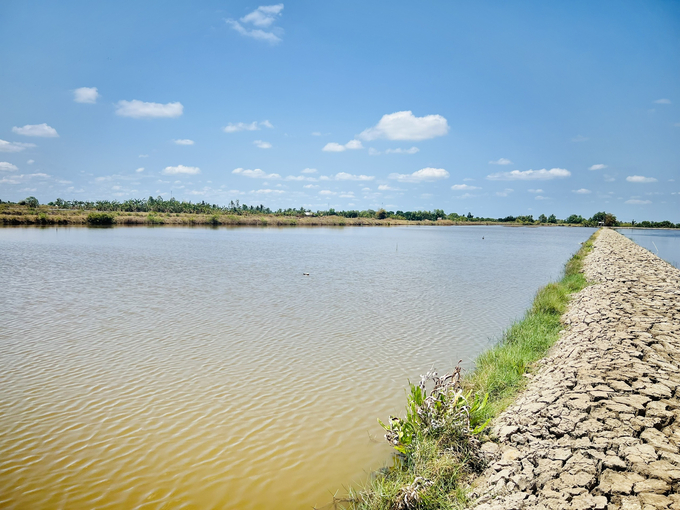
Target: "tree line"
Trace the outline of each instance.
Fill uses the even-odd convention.
[[[632,221],[628,223],[618,221],[614,214],[601,211],[588,218],[573,214],[564,219],[558,219],[553,213],[548,216],[541,214],[536,218],[531,215],[509,216],[496,218],[475,216],[470,211],[466,214],[452,213],[447,214],[442,208],[431,211],[388,211],[384,209],[350,210],[342,211],[331,208],[314,212],[303,207],[273,210],[263,205],[248,205],[237,200],[222,206],[205,202],[180,201],[174,198],[166,199],[160,196],[150,197],[143,199],[131,199],[120,202],[115,200],[83,201],[57,199],[46,205],[60,209],[109,212],[177,213],[196,214],[216,214],[294,216],[338,216],[350,218],[390,219],[410,221],[429,221],[448,220],[456,222],[479,222],[510,223],[528,225],[547,224],[567,224],[593,227],[602,226],[634,226],[652,228],[680,228],[680,223],[676,224],[667,220],[658,222],[652,221]],[[39,207],[39,201],[34,197],[28,197],[16,203],[31,208]],[[15,204],[0,199],[0,204]]]

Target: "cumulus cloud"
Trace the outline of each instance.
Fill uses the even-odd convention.
[[[489,164],[503,165],[507,165],[512,164],[512,161],[508,159],[504,158],[500,158],[497,160],[493,161],[489,161]]]
[[[510,196],[508,195],[514,191],[515,190],[508,188],[507,188],[502,191],[500,191],[495,193],[496,195],[501,197],[505,197]]]
[[[565,178],[571,176],[571,174],[567,169],[554,168],[549,170],[544,169],[536,170],[530,170],[524,171],[514,170],[510,172],[502,172],[489,175],[485,178],[489,180],[547,180],[559,178]]]
[[[411,174],[401,174],[393,173],[388,176],[388,178],[396,180],[400,182],[417,183],[425,181],[433,181],[441,179],[445,179],[449,177],[449,173],[444,169],[427,167],[414,172]]]
[[[419,150],[420,149],[414,146],[408,149],[397,148],[395,149],[388,149],[384,152],[387,154],[416,154]]]
[[[250,123],[245,123],[241,122],[235,123],[230,123],[222,129],[227,133],[232,133],[242,131],[252,131],[259,130],[261,125],[262,126],[272,129],[271,128],[275,127],[267,120],[259,122],[254,121]]]
[[[26,136],[41,137],[59,137],[57,131],[53,128],[45,123],[35,125],[26,125],[22,127],[13,127],[12,130],[14,133]]]
[[[416,141],[423,140],[445,135],[449,129],[447,121],[442,115],[429,115],[422,117],[415,117],[411,111],[402,111],[384,115],[376,126],[364,130],[358,137],[368,141],[377,139],[400,140],[411,140]]]
[[[643,205],[649,204],[653,203],[649,200],[633,199],[629,199],[624,202],[625,204],[638,205]]]
[[[335,180],[343,181],[347,180],[356,181],[369,181],[374,180],[375,176],[359,175],[355,175],[344,172],[341,172],[335,175]]]
[[[656,100],[655,99],[654,103],[659,104],[671,104],[671,100],[664,98]],[[627,201],[626,203],[628,203]]]
[[[346,150],[351,149],[349,150],[364,149],[361,141],[355,139],[351,140],[344,145],[333,142],[326,144],[322,149],[323,151],[330,152],[343,152]]]
[[[548,197],[543,196],[539,195],[538,195],[534,198],[537,200],[550,200],[550,198]]]
[[[8,162],[0,162],[0,171],[14,171],[18,170],[18,167]]]
[[[121,99],[116,106],[116,114],[123,117],[140,118],[172,118],[181,116],[183,113],[183,106],[180,102],[176,102],[164,104],[151,102],[145,102],[138,100],[127,101]]]
[[[320,185],[310,184],[306,184],[308,185],[304,185],[303,188],[309,189],[318,188],[319,186]]]
[[[177,139],[173,140],[173,142],[178,145],[194,145],[195,142],[193,140],[187,139]]]
[[[527,191],[531,193],[543,193],[543,190],[541,189],[528,189]]]
[[[82,87],[74,90],[74,101],[80,103],[85,103],[94,104],[99,96],[97,87]]]
[[[376,156],[381,154],[381,152],[376,149],[372,147],[368,149],[368,154],[371,156]]]
[[[252,142],[255,145],[259,148],[263,149],[267,149],[272,148],[272,144],[271,143],[260,140],[256,140]]]
[[[36,147],[36,145],[31,143],[11,142],[0,139],[0,152],[6,152],[13,153],[20,152],[28,148]]]
[[[301,173],[306,174],[313,174],[317,172],[317,169],[313,168],[306,168],[302,170]]]
[[[33,159],[29,159],[27,162],[27,164],[31,165],[32,164],[35,162]]]
[[[275,173],[268,174],[260,169],[249,169],[237,168],[232,171],[232,174],[240,175],[251,178],[269,179],[276,179],[280,178],[280,175]]]
[[[462,190],[472,190],[481,189],[480,187],[472,186],[465,184],[456,184],[452,186],[451,185],[451,189],[455,191]]]
[[[225,22],[240,34],[254,39],[267,41],[273,45],[281,41],[280,35],[283,33],[282,29],[275,27],[269,31],[261,30],[264,28],[269,29],[281,15],[285,5],[281,4],[260,6],[257,9],[243,17],[238,21],[231,19],[226,19]],[[243,26],[242,23],[246,25],[251,25],[259,28],[248,28]]]
[[[626,181],[636,183],[650,183],[657,182],[657,179],[652,177],[647,177],[643,176],[633,175],[634,176],[630,176],[626,177]]]
[[[195,175],[200,173],[200,168],[196,167],[192,167],[181,165],[176,166],[171,166],[165,167],[162,173],[166,175],[173,175],[182,174]]]
[[[378,186],[378,190],[383,191],[397,191],[400,189],[398,188],[394,188],[388,185],[384,184]],[[369,187],[364,190],[366,191],[370,191]]]
[[[330,190],[322,190],[318,192],[321,195],[328,196],[332,195],[336,195],[337,193]]]
[[[261,194],[282,194],[286,192],[282,190],[270,189],[260,189],[256,191],[254,191],[254,193]]]
[[[583,188],[576,190],[572,190],[573,193],[580,194],[590,194],[591,192],[590,190]]]
[[[140,167],[140,168],[135,169],[136,173],[140,173],[144,172],[145,168],[144,167]]]
[[[595,164],[591,166],[588,169],[592,171],[601,170],[607,168],[607,165],[603,164]]]

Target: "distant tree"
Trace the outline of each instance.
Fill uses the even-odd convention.
[[[539,215],[538,220],[539,223],[547,223],[548,219],[547,218],[544,214],[540,214],[542,215]]]
[[[547,222],[553,224],[557,223],[556,215],[552,214],[548,217]]]
[[[472,213],[470,211],[467,215],[468,220],[469,219],[472,219],[473,217]]]
[[[579,215],[571,214],[565,221],[566,223],[571,224],[580,224],[584,222],[584,218]]]
[[[30,196],[25,199],[19,202],[19,204],[28,206],[28,207],[32,208],[36,208],[40,205],[38,199],[32,196]]]
[[[376,219],[381,220],[385,219],[387,215],[387,212],[384,210],[386,209],[380,208],[376,213]]]
[[[618,226],[619,222],[618,222],[616,217],[612,214],[608,213],[606,215],[605,213],[604,224],[606,226]]]

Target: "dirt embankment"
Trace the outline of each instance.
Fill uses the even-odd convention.
[[[483,447],[491,459],[490,466],[479,480],[474,494],[476,510],[549,509],[680,509],[680,271],[613,230],[604,229],[599,235],[584,265],[586,276],[592,285],[575,295],[569,310],[564,317],[566,328],[561,338],[541,364],[525,392],[494,422],[498,443],[488,443]]]

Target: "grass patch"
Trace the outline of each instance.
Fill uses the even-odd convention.
[[[462,509],[467,502],[465,486],[484,467],[479,452],[480,441],[485,439],[484,426],[503,411],[526,386],[527,378],[523,376],[542,358],[556,341],[562,328],[561,317],[567,309],[571,294],[588,286],[582,271],[584,258],[591,250],[597,231],[567,263],[561,280],[547,285],[538,291],[532,306],[521,320],[512,325],[504,334],[499,343],[478,357],[475,370],[461,381],[459,367],[453,375],[457,383],[443,388],[435,383],[428,396],[423,380],[419,386],[411,383],[405,418],[390,417],[386,438],[396,449],[393,466],[376,473],[364,487],[350,492],[347,498],[335,501],[336,506],[358,510]]]

